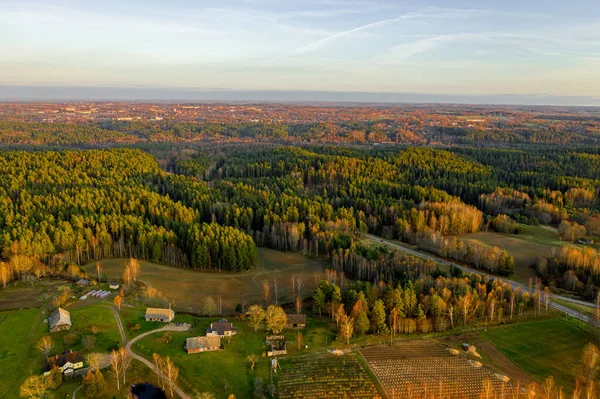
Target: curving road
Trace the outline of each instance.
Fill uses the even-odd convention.
[[[152,362],[132,351],[131,346],[141,339],[152,334],[163,331],[183,331],[188,330],[180,327],[169,324],[165,326],[139,335],[128,341],[127,341],[120,317],[116,309],[111,307],[118,326],[121,337],[125,348],[131,356],[133,358],[141,362],[151,369],[154,373],[159,374],[159,372]],[[174,390],[181,399],[191,399],[191,397],[184,392],[177,384],[174,388]]]
[[[83,386],[81,385],[77,388],[76,388],[72,395],[72,399],[76,399],[76,394]]]
[[[439,264],[456,267],[466,272],[491,277],[509,284],[515,289],[518,288],[531,293],[531,290],[523,284],[506,278],[500,277],[475,269],[470,268],[444,259],[434,255],[414,250],[401,245],[371,234],[365,234],[365,236],[377,242],[382,243],[400,250],[411,255],[421,258],[430,260]],[[587,323],[592,324],[596,326],[600,326],[598,322],[595,321],[590,317],[577,311],[552,301],[551,306],[556,309]],[[564,301],[585,306],[595,307],[595,304],[558,295],[554,295],[551,297]]]

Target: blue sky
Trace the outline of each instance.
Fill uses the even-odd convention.
[[[479,95],[509,94],[563,96],[597,96],[600,92],[600,5],[598,0],[576,1],[440,1],[426,2],[346,0],[303,1],[263,0],[213,1],[52,1],[2,0],[0,11],[0,85],[136,86],[244,90],[286,90],[400,92]]]

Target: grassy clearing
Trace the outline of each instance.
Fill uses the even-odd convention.
[[[222,296],[224,313],[233,313],[235,306],[245,300],[248,304],[261,302],[260,294],[262,282],[266,279],[271,280],[277,278],[279,282],[280,302],[291,302],[291,279],[293,275],[302,277],[306,283],[305,293],[310,293],[314,288],[314,272],[322,272],[322,264],[297,253],[287,253],[259,248],[260,265],[254,270],[237,274],[229,273],[198,272],[187,269],[182,269],[141,261],[142,273],[139,279],[163,292],[172,302],[174,307],[179,311],[197,312],[201,311],[203,301],[206,296]],[[102,266],[106,275],[110,279],[120,279],[127,259],[108,259],[99,262]],[[86,266],[90,272],[95,272],[95,262]]]
[[[46,332],[46,326],[43,322],[43,317],[39,309],[29,309],[25,310],[0,312],[0,366],[0,397],[7,399],[19,398],[19,387],[28,375],[40,373],[46,358],[35,348],[35,344]]]
[[[591,336],[572,322],[562,319],[555,318],[529,321],[490,329],[479,333],[538,382],[543,382],[550,374],[554,377],[557,384],[570,391],[574,388],[576,375],[581,364],[581,358],[583,349],[587,343],[595,341]]]
[[[538,256],[550,257],[554,251],[558,251],[558,247],[550,244],[533,241],[525,239],[523,235],[515,235],[492,232],[479,232],[456,237],[462,240],[484,247],[492,247],[496,246],[507,251],[508,254],[513,256],[515,260],[515,270],[514,279],[525,284],[531,278],[536,276],[536,272],[530,267]],[[542,229],[537,228],[541,231],[547,231]]]
[[[221,340],[225,349],[221,351],[193,354],[189,355],[183,350],[184,338],[200,335],[205,335],[206,328],[218,318],[196,318],[195,322],[187,319],[194,327],[188,332],[172,332],[172,341],[168,344],[163,343],[160,339],[163,333],[159,333],[146,337],[135,344],[133,350],[149,359],[153,353],[158,353],[162,356],[170,356],[180,369],[180,380],[182,388],[188,393],[201,392],[212,392],[218,397],[225,397],[232,392],[239,398],[252,397],[253,382],[256,377],[262,378],[267,386],[270,382],[269,359],[263,355],[266,349],[264,342],[265,333],[261,330],[256,332],[248,326],[247,322],[236,319],[232,321],[238,332],[233,338]],[[285,330],[286,341],[288,341],[289,358],[308,353],[323,350],[326,342],[330,344],[335,336],[329,323],[308,318],[306,330]],[[255,367],[255,371],[251,373],[247,357],[251,354],[259,355],[259,360]],[[296,339],[298,331],[302,331],[303,339],[303,348],[299,351],[296,346]],[[304,345],[308,345],[308,349],[304,349]]]
[[[551,227],[547,226],[535,226],[531,225],[519,224],[519,234],[514,234],[510,236],[533,242],[541,244],[545,244],[555,246],[562,246],[564,243],[560,241],[560,239],[557,230]]]
[[[108,352],[116,347],[121,345],[120,336],[117,325],[111,310],[103,305],[93,305],[88,307],[76,309],[71,311],[72,328],[70,330],[51,334],[55,344],[54,352],[59,353],[68,348],[74,350],[82,350],[82,338],[93,335],[96,340],[96,344],[92,351],[101,352]],[[77,334],[77,341],[73,344],[69,344],[64,342],[66,336],[73,333]],[[92,333],[92,326],[98,328],[97,334]]]

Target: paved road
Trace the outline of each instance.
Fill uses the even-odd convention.
[[[185,327],[169,324],[161,328],[150,331],[139,335],[129,341],[127,341],[119,314],[115,308],[111,307],[119,329],[124,346],[131,356],[133,358],[141,362],[151,369],[154,373],[158,374],[159,372],[156,368],[153,363],[149,361],[145,358],[133,352],[131,348],[134,343],[147,336],[162,331],[185,331],[190,327]],[[175,386],[174,390],[181,399],[191,399],[179,386]]]
[[[523,284],[517,282],[509,279],[492,275],[479,270],[474,269],[448,261],[444,259],[431,254],[418,251],[392,242],[371,234],[365,234],[368,238],[395,248],[414,256],[433,261],[440,264],[449,266],[451,265],[469,273],[478,274],[484,276],[489,276],[507,283],[511,285],[514,289],[519,288],[525,291],[531,292],[528,287]],[[577,311],[552,301],[551,304],[552,307],[569,315],[590,324],[598,325],[598,323],[593,321],[592,318]],[[578,300],[562,296],[553,295],[553,298],[581,305],[595,307],[593,303]]]
[[[72,398],[72,399],[76,399],[76,394],[82,387],[82,386],[81,384],[78,388],[77,387],[73,393]]]

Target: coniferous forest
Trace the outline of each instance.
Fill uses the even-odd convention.
[[[175,266],[208,271],[241,271],[253,268],[257,261],[256,246],[285,251],[300,251],[308,256],[329,258],[333,267],[351,277],[373,281],[403,281],[416,272],[404,263],[379,254],[365,253],[359,238],[368,233],[413,244],[422,249],[490,273],[509,276],[514,272],[514,258],[498,247],[484,247],[461,240],[461,235],[482,230],[517,233],[521,225],[557,225],[566,242],[600,235],[598,205],[600,158],[597,149],[554,148],[550,149],[494,149],[402,147],[264,146],[258,144],[245,148],[224,145],[180,150],[162,146],[137,149],[1,151],[0,156],[0,248],[9,280],[65,272],[70,264],[81,265],[92,260],[113,257],[136,257]],[[600,257],[593,248],[566,248],[551,259],[540,259],[535,267],[543,281],[588,295],[598,281]]]

